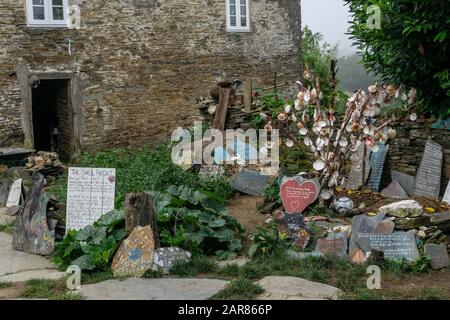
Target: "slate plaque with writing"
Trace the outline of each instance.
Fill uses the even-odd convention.
[[[441,145],[429,139],[426,144],[422,160],[415,179],[414,192],[416,196],[420,196],[434,198],[439,198],[443,159],[443,149]]]
[[[387,153],[389,149],[389,145],[387,146],[383,143],[379,143],[379,149],[377,153],[372,152],[370,156],[370,172],[369,179],[367,183],[367,187],[373,191],[378,192],[379,190],[382,176],[385,162]]]
[[[450,204],[450,180],[448,184],[444,195],[442,201],[448,203],[446,204]]]
[[[115,184],[115,169],[79,168],[69,168],[68,186],[67,195],[67,223],[66,230],[79,230],[87,226],[92,224],[104,214],[114,210]]]
[[[414,233],[410,232],[397,232],[387,235],[378,234],[360,233],[356,234],[355,237],[356,241],[361,249],[367,253],[373,249],[383,252],[386,259],[397,260],[401,260],[404,258],[409,261],[416,261],[420,255],[418,250]]]
[[[232,183],[234,188],[239,191],[246,194],[256,196],[263,196],[265,189],[269,186],[273,179],[269,176],[261,175],[258,171],[249,170],[244,168],[234,178]]]

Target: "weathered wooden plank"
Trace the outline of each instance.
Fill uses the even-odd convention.
[[[226,130],[225,129],[225,125],[228,112],[229,100],[230,102],[231,89],[229,88],[220,88],[220,95],[219,104],[216,110],[215,118],[213,124],[213,128],[222,131]]]

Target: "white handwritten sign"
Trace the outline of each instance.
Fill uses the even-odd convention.
[[[442,201],[448,203],[446,204],[450,204],[450,181],[449,181]]]
[[[68,186],[67,195],[66,230],[79,230],[87,226],[92,224],[104,214],[114,210],[114,204],[116,172],[115,169],[89,168],[69,168]]]
[[[6,207],[9,208],[18,206],[20,203],[21,194],[22,190],[22,179],[17,179],[19,180],[15,180],[12,186],[7,200]]]

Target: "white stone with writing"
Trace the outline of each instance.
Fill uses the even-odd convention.
[[[18,179],[16,180],[15,180],[12,186],[7,200],[6,207],[9,208],[18,206],[20,204],[20,200],[22,191],[22,179]]]
[[[450,180],[447,186],[446,191],[443,197],[443,200],[441,201],[448,203],[446,204],[450,204]]]
[[[104,214],[114,210],[115,187],[116,173],[116,169],[98,168],[69,168],[69,176],[68,178],[66,228],[68,230],[79,230],[87,226],[92,224]]]

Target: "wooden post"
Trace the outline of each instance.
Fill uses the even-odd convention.
[[[244,103],[245,109],[243,110],[247,113],[250,113],[252,109],[252,80],[251,78],[247,78],[244,83],[243,87],[244,95]]]
[[[220,87],[220,100],[216,110],[215,117],[213,124],[213,128],[218,130],[223,131],[225,130],[226,120],[228,112],[228,108],[230,100],[231,90],[231,88],[228,88]]]
[[[156,248],[160,248],[159,237],[159,231],[157,223],[157,215],[155,207],[154,202],[150,194],[145,192],[138,193],[131,193],[127,194],[125,202],[125,227],[128,234],[130,234],[135,228],[139,226],[144,227],[148,225],[152,228]]]

